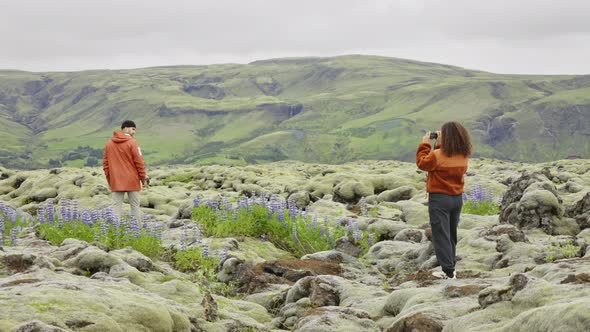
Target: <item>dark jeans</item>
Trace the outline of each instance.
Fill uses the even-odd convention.
[[[437,259],[442,269],[451,278],[455,269],[456,257],[457,230],[463,202],[462,195],[452,195],[437,193],[430,193],[428,205],[429,212],[430,224],[432,231],[432,241]]]

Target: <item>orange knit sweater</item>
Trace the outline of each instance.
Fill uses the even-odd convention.
[[[468,159],[466,156],[459,154],[450,157],[443,153],[441,149],[436,149],[431,152],[431,145],[428,143],[421,143],[418,148],[416,155],[416,164],[420,170],[428,171],[427,184],[427,192],[432,193],[442,193],[452,195],[462,194],[464,191],[464,174],[466,173],[468,165]]]

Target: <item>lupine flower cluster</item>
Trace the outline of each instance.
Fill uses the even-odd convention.
[[[4,202],[0,202],[0,247],[7,245],[18,246],[18,234],[25,228],[29,226],[29,221],[25,215],[21,214],[21,212],[8,205]]]
[[[310,209],[299,209],[291,198],[286,200],[277,195],[268,196],[261,194],[257,198],[254,193],[251,197],[244,196],[237,199],[237,204],[233,205],[224,197],[218,202],[209,200],[206,204],[196,204],[193,213],[193,218],[200,224],[207,235],[221,237],[242,235],[269,241],[281,249],[287,250],[299,256],[333,248],[337,239],[343,236],[347,236],[357,241],[367,248],[368,234],[360,229],[358,223],[345,219],[332,224],[328,222],[329,218],[324,215],[323,222],[319,222],[320,216],[311,213]]]
[[[360,212],[362,216],[366,216],[368,215],[368,211],[366,199],[365,197],[362,197],[359,202],[360,210]]]
[[[60,200],[58,209],[54,206],[54,199],[50,199],[44,204],[39,204],[37,211],[37,220],[40,225],[41,236],[55,245],[59,245],[65,238],[77,238],[89,242],[95,241],[103,243],[112,248],[118,248],[130,246],[149,256],[155,256],[161,249],[161,241],[162,225],[151,221],[151,216],[145,215],[142,221],[135,220],[134,216],[125,215],[120,218],[114,215],[110,208],[94,209],[80,208],[77,200],[70,200],[64,199]]]
[[[492,188],[485,189],[481,184],[477,184],[472,187],[469,193],[463,193],[463,208],[462,212],[471,214],[486,215],[493,215],[499,213],[499,207],[501,200],[501,196],[496,200],[493,198],[495,197],[494,192]]]

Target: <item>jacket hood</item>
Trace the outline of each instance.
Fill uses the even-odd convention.
[[[113,142],[118,144],[126,142],[132,139],[133,139],[133,137],[124,133],[123,131],[117,130],[118,131],[114,131],[113,136],[111,139]]]

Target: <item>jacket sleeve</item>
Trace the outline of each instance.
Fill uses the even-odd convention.
[[[144,161],[142,154],[141,154],[139,145],[136,140],[132,146],[132,155],[135,166],[141,182],[145,184],[146,178],[146,173]]]
[[[430,153],[431,151],[431,145],[428,143],[421,143],[418,148],[416,155],[416,164],[419,169],[426,171],[432,171],[436,169],[437,162],[436,157],[434,153]]]
[[[103,169],[107,182],[109,185],[110,187],[110,179],[109,164],[107,156],[107,147],[105,146],[103,154]]]

